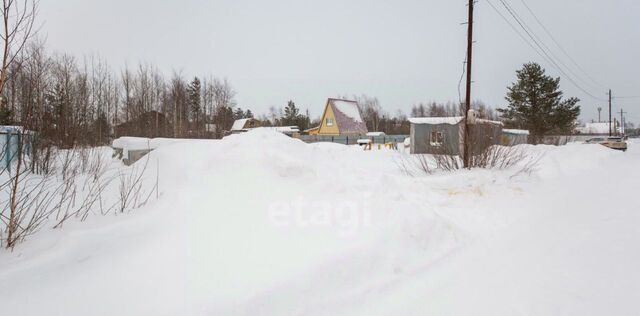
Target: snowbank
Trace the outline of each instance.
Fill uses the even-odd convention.
[[[130,137],[121,137],[112,141],[112,147],[114,148],[130,150],[152,150],[164,145],[170,145],[170,144],[182,141],[193,141],[193,140],[170,138],[152,138]]]
[[[39,315],[53,311],[67,315],[355,315],[381,315],[612,314],[627,314],[637,308],[640,256],[633,250],[640,238],[637,205],[628,198],[639,185],[640,173],[636,168],[640,155],[634,142],[625,155],[596,145],[526,146],[534,154],[544,154],[531,175],[514,170],[500,171],[477,170],[412,177],[402,174],[398,161],[407,157],[392,151],[363,151],[356,147],[322,143],[309,145],[276,132],[258,129],[216,141],[180,141],[167,145],[159,144],[149,158],[149,170],[157,170],[161,198],[135,213],[97,219],[60,230],[42,232],[13,252],[0,252],[0,295],[4,314]],[[615,192],[620,198],[602,199],[602,192]]]

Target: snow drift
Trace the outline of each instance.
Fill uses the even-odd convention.
[[[594,145],[548,146],[530,147],[531,152],[545,152],[533,175],[517,174],[517,170],[493,171],[479,170],[414,177],[403,175],[397,162],[402,154],[393,151],[363,152],[359,148],[332,144],[307,144],[272,131],[255,130],[218,141],[177,141],[160,146],[148,156],[149,179],[158,179],[160,197],[134,213],[105,218],[93,217],[87,222],[41,233],[12,252],[0,252],[0,305],[7,314],[34,315],[53,313],[68,315],[203,315],[470,314],[583,314],[609,311],[618,314],[637,309],[640,280],[634,270],[640,263],[640,256],[633,248],[639,239],[637,207],[628,196],[640,182],[637,169],[640,153],[633,147],[625,154]],[[620,198],[603,200],[601,195],[615,192]]]

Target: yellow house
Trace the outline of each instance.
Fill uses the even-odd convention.
[[[360,114],[357,102],[348,100],[336,99],[331,98],[327,100],[320,124],[321,125],[304,131],[311,135],[323,135],[328,136],[351,135],[365,135],[368,131],[366,125]]]

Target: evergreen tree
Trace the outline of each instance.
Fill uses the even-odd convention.
[[[296,106],[294,102],[290,100],[285,108],[284,112],[285,112],[284,116],[282,119],[282,124],[285,125],[294,125],[298,124],[299,116],[299,110]]]
[[[244,116],[246,118],[254,118],[254,116],[252,112],[250,111],[252,110],[247,109],[247,110]]]
[[[194,77],[194,78],[187,88],[187,93],[190,112],[192,121],[197,128],[199,127],[201,110],[201,83],[198,77]]]
[[[3,104],[1,105],[0,106],[0,125],[13,125],[14,123],[13,117],[13,113],[9,107],[4,104]],[[1,99],[4,100],[4,98]],[[2,102],[5,103],[7,102]]]
[[[506,98],[510,105],[505,109],[497,109],[510,126],[529,130],[531,135],[530,139],[533,143],[537,143],[541,137],[550,133],[568,133],[572,132],[576,120],[580,113],[579,99],[573,97],[562,101],[563,92],[559,88],[560,78],[553,78],[545,74],[545,70],[536,63],[526,63],[522,69],[517,71],[517,81],[510,86]]]
[[[234,120],[244,119],[245,118],[245,114],[243,110],[239,107],[235,109],[233,114]]]
[[[220,106],[216,108],[214,117],[213,118],[213,122],[218,126],[217,128],[215,138],[222,138],[222,132],[230,130],[234,122],[234,112],[232,108],[228,106]]]

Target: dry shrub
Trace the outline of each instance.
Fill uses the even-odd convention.
[[[62,150],[51,147],[45,147],[38,150],[39,155],[28,155],[21,149],[10,169],[0,169],[0,204],[2,208],[0,215],[0,245],[11,249],[50,222],[52,228],[59,228],[70,219],[86,220],[91,213],[105,215],[131,211],[146,204],[155,190],[157,195],[157,178],[155,187],[146,190],[143,181],[147,170],[149,155],[144,163],[116,170],[108,170],[109,158],[104,156],[101,148],[79,147]],[[108,189],[110,194],[104,194]]]
[[[494,145],[487,148],[476,154],[471,156],[470,163],[470,169],[478,168],[500,170],[519,168],[516,174],[527,173],[532,172],[542,156],[529,151],[526,146],[515,146],[511,147],[507,146]],[[459,155],[441,154],[417,154],[415,155],[403,155],[402,158],[396,161],[403,173],[412,176],[419,174],[431,174],[438,171],[445,171],[449,172],[464,169],[462,159]]]

